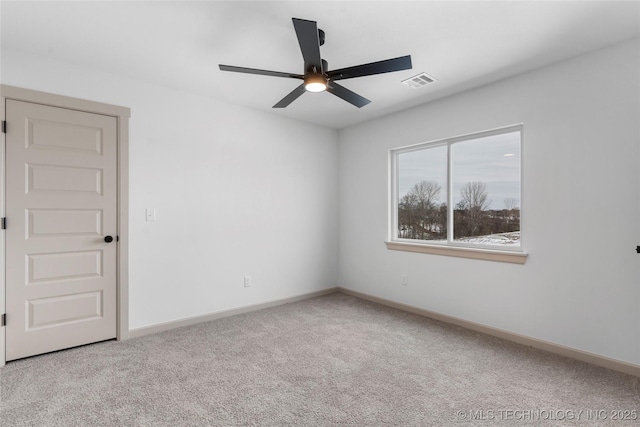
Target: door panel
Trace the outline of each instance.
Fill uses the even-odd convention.
[[[27,209],[27,239],[51,236],[54,235],[87,235],[100,236],[102,233],[102,211],[93,209]]]
[[[41,148],[45,149],[56,148],[70,150],[82,150],[96,154],[102,154],[102,142],[101,128],[93,126],[84,126],[80,125],[70,126],[66,123],[60,123],[53,121],[31,118],[27,123],[27,130],[26,143],[34,148]]]
[[[54,192],[77,192],[94,193],[98,195],[102,195],[102,170],[94,168],[86,168],[67,166],[57,166],[38,164],[26,164],[26,190],[27,194],[31,193]]]
[[[6,343],[6,359],[11,360],[116,337],[116,242],[106,243],[103,237],[117,234],[116,214],[117,204],[117,121],[114,117],[12,100],[6,100],[7,131],[6,138],[6,304],[7,308]]]
[[[66,323],[81,321],[89,319],[97,319],[101,318],[103,313],[102,306],[102,291],[93,292],[30,300],[27,307],[28,315],[27,332],[40,328],[60,326]]]
[[[39,283],[66,280],[70,280],[90,277],[95,278],[102,277],[102,251],[79,251],[66,253],[62,252],[43,254],[31,254],[27,255],[28,274],[27,275],[27,286]]]

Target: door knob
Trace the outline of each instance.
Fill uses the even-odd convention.
[[[108,243],[112,242],[114,240],[112,236],[108,235],[109,236],[105,236],[104,239],[105,242]]]

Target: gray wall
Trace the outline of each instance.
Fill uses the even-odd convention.
[[[640,241],[639,109],[640,41],[636,40],[337,132],[134,80],[6,49],[2,51],[2,83],[131,107],[132,111],[130,143],[131,210],[130,327],[135,328],[291,296],[338,285],[490,326],[633,363],[640,363],[640,256],[633,250]],[[523,242],[529,257],[525,266],[386,250],[388,224],[388,149],[523,122],[524,126]],[[157,222],[145,222],[144,209],[157,208]],[[252,275],[254,286],[245,290],[242,280],[244,275]],[[400,275],[407,274],[410,286],[400,286]]]
[[[640,40],[635,40],[412,109],[339,132],[340,190],[340,286],[527,336],[634,363],[640,363],[640,256],[634,252],[640,241],[639,177],[640,115]],[[386,250],[388,223],[388,149],[519,123],[524,123],[523,174],[523,244],[529,256],[525,266]],[[401,274],[407,275],[409,286],[400,286]]]
[[[35,56],[2,49],[2,83],[32,89],[130,107],[130,329],[293,296],[334,286],[337,282],[337,132],[214,101],[206,98]],[[145,222],[145,208],[157,209],[157,222]],[[245,288],[243,282],[244,275],[252,275],[253,287]]]

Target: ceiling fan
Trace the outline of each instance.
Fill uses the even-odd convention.
[[[372,101],[367,99],[336,83],[336,80],[346,79],[411,69],[411,55],[329,71],[327,61],[321,58],[319,47],[324,44],[325,35],[323,30],[318,29],[315,21],[292,18],[298,40],[304,61],[304,74],[297,74],[225,65],[219,64],[220,70],[227,71],[297,79],[304,82],[272,107],[275,108],[282,108],[286,107],[306,91],[313,92],[319,92],[326,91],[360,108]]]

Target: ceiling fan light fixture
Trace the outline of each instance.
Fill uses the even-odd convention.
[[[321,92],[327,90],[327,79],[323,76],[319,74],[310,74],[304,78],[305,89],[310,92]]]

